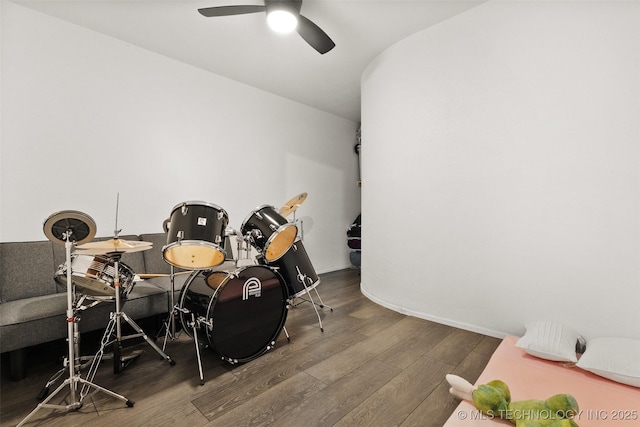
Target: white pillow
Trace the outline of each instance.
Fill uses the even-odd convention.
[[[529,322],[526,326],[526,334],[517,341],[516,346],[523,349],[528,353],[537,357],[553,361],[557,361],[576,362],[576,344],[580,337],[578,333],[569,327],[558,322],[548,321]]]
[[[585,352],[581,357],[576,366],[608,379],[621,383],[637,387],[640,387],[640,340],[628,338],[608,337],[590,339],[587,344],[587,348]]]

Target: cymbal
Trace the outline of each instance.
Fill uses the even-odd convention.
[[[284,204],[279,210],[279,214],[285,217],[287,216],[299,208],[306,199],[308,193],[304,192],[299,194]]]
[[[91,241],[96,233],[96,225],[94,220],[88,215],[78,211],[72,210],[67,210],[54,213],[46,219],[43,226],[43,230],[48,239],[55,243],[64,244],[67,237],[76,244],[82,244]]]
[[[76,246],[76,253],[91,255],[96,255],[112,253],[124,253],[137,252],[152,249],[152,242],[136,241],[129,241],[117,238],[104,241],[91,242]]]

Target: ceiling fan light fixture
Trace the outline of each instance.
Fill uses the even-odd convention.
[[[289,33],[295,30],[297,26],[297,16],[288,10],[281,8],[270,10],[267,14],[267,21],[270,28],[274,31],[280,33]]]

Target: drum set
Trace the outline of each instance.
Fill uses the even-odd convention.
[[[307,254],[294,216],[290,223],[285,217],[295,212],[308,196],[302,193],[286,203],[278,210],[270,205],[259,206],[244,219],[239,232],[228,227],[228,216],[225,210],[214,204],[200,201],[184,202],[175,206],[164,226],[167,233],[167,245],[163,247],[163,259],[171,265],[171,298],[175,294],[174,267],[192,271],[181,288],[177,302],[170,302],[173,308],[165,324],[166,329],[164,347],[168,338],[176,339],[175,325],[178,318],[184,331],[194,339],[201,385],[204,384],[200,347],[208,347],[230,364],[243,363],[255,359],[274,347],[277,338],[283,330],[289,340],[285,325],[288,309],[295,305],[295,299],[301,299],[298,303],[311,302],[317,315],[321,331],[324,331],[318,309],[325,307],[317,290],[320,280]],[[315,290],[319,303],[314,302],[310,290]],[[232,240],[236,241],[237,249],[234,254]],[[253,249],[256,254],[251,258]],[[302,298],[306,294],[310,299]]]
[[[152,249],[150,242],[120,240],[117,222],[118,210],[116,206],[116,225],[113,239],[95,242],[96,225],[91,217],[79,211],[63,211],[52,214],[44,223],[44,233],[53,243],[64,244],[66,261],[58,267],[54,279],[67,293],[68,354],[64,361],[64,367],[51,378],[38,397],[42,401],[18,426],[23,424],[41,408],[61,409],[69,411],[81,408],[90,391],[106,393],[132,407],[135,403],[125,397],[92,382],[108,347],[113,349],[114,373],[118,373],[141,352],[128,356],[122,356],[122,341],[140,336],[171,366],[176,362],[164,352],[168,339],[177,339],[176,324],[178,320],[188,335],[194,339],[201,385],[205,384],[199,347],[209,347],[231,365],[251,361],[274,347],[276,340],[282,331],[290,338],[285,326],[288,309],[309,301],[316,313],[321,331],[325,331],[317,307],[333,309],[323,303],[317,289],[320,280],[307,254],[294,214],[306,199],[308,193],[301,193],[287,202],[278,210],[270,205],[259,206],[245,218],[239,231],[229,228],[227,211],[214,204],[200,201],[183,202],[175,206],[163,226],[167,235],[167,243],[162,249],[162,257],[171,267],[171,310],[163,326],[166,330],[162,349],[124,312],[123,307],[138,278],[134,270],[120,260],[123,254]],[[90,357],[81,357],[79,350],[80,335],[78,325],[83,310],[106,301],[115,302],[115,310],[111,314],[97,353]],[[175,268],[183,269],[189,274],[175,302]],[[54,405],[47,403],[67,386],[70,390],[69,405]],[[60,379],[66,372],[69,377],[50,395],[49,387]],[[123,336],[122,321],[130,325],[137,333]],[[81,368],[91,364],[85,379],[81,377]],[[319,304],[313,299],[310,290],[315,291]],[[285,218],[293,214],[292,222]]]

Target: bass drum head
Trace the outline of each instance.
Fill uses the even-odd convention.
[[[197,336],[203,337],[215,352],[231,363],[242,363],[255,359],[274,346],[275,341],[282,330],[286,319],[288,293],[286,285],[279,275],[271,269],[263,266],[250,266],[231,272],[220,272],[192,275],[193,280],[185,285],[180,300],[181,307],[195,313],[197,319],[200,315],[212,323],[212,328],[202,326]],[[190,318],[189,314],[181,315],[181,319]],[[189,331],[185,324],[183,319],[183,327]]]

